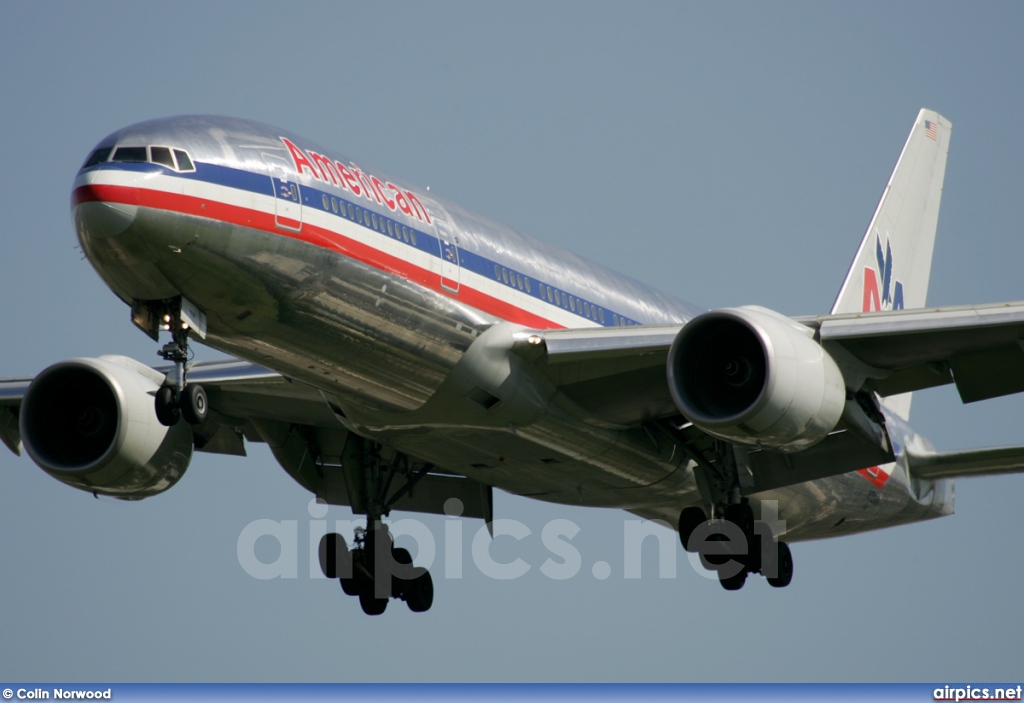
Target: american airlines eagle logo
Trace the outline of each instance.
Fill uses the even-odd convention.
[[[876,260],[877,268],[866,266],[864,270],[863,293],[863,312],[904,309],[904,298],[902,281],[893,281],[893,256],[888,238],[883,252],[880,238],[876,233]]]

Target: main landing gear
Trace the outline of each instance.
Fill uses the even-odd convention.
[[[771,586],[779,588],[789,585],[793,574],[793,559],[788,544],[775,539],[769,514],[771,502],[761,503],[762,521],[755,521],[754,513],[746,494],[754,491],[756,486],[750,465],[748,450],[743,446],[690,431],[691,423],[685,421],[668,425],[679,448],[692,460],[695,479],[704,504],[712,506],[712,520],[701,507],[692,506],[681,510],[678,522],[680,542],[686,551],[698,554],[704,568],[717,572],[720,583],[727,590],[740,590],[750,573],[758,573],[765,576]]]
[[[390,598],[404,600],[412,612],[425,612],[432,606],[434,592],[432,577],[426,568],[413,566],[410,553],[403,548],[395,547],[387,526],[378,521],[373,529],[356,531],[354,547],[350,550],[342,536],[335,533],[324,534],[319,546],[320,565],[325,577],[339,579],[342,589],[346,595],[358,597],[361,608],[368,615],[380,615],[386,610]]]
[[[739,590],[745,583],[749,573],[758,573],[764,576],[772,587],[781,588],[790,584],[793,574],[793,558],[787,543],[774,540],[768,523],[755,522],[753,512],[748,501],[744,499],[740,502],[717,507],[719,518],[709,521],[703,509],[698,507],[684,508],[679,519],[679,536],[684,550],[699,553],[702,565],[707,569],[717,571],[721,585],[728,591]]]
[[[401,453],[383,456],[380,445],[350,435],[352,451],[347,454],[349,466],[361,487],[358,511],[353,502],[353,510],[367,515],[366,527],[357,529],[351,550],[340,534],[328,533],[320,541],[319,558],[322,571],[326,577],[339,580],[344,594],[357,597],[363,611],[369,615],[380,615],[385,611],[391,598],[404,600],[412,612],[426,612],[433,604],[434,590],[431,574],[426,568],[413,565],[410,553],[404,548],[394,546],[393,538],[381,518],[434,467],[430,464],[415,465]],[[397,490],[391,491],[396,478],[405,479]]]
[[[181,418],[191,425],[201,425],[208,415],[208,400],[205,392],[201,385],[187,383],[186,379],[188,355],[188,340],[189,326],[185,323],[172,325],[172,316],[168,314],[165,318],[164,330],[171,330],[172,341],[166,344],[158,353],[164,360],[174,363],[175,368],[168,376],[169,385],[160,386],[155,397],[155,410],[158,421],[165,426],[174,426]]]

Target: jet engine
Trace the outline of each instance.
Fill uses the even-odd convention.
[[[693,424],[713,436],[738,443],[783,451],[799,451],[817,443],[836,427],[844,408],[846,394],[843,376],[835,362],[814,338],[812,330],[770,310],[752,306],[711,311],[696,317],[682,328],[672,344],[667,362],[668,383],[675,405]]]
[[[47,368],[34,379],[23,399],[20,412],[20,429],[23,443],[29,455],[47,473],[66,484],[86,491],[129,500],[140,499],[163,492],[179,480],[190,463],[193,449],[192,432],[185,422],[166,428],[156,419],[153,394],[161,384],[162,375],[131,359],[111,356],[63,361]]]

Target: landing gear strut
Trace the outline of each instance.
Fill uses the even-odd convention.
[[[425,612],[432,606],[434,592],[432,577],[426,568],[414,566],[409,550],[395,546],[387,526],[380,518],[388,513],[395,502],[407,493],[432,467],[427,464],[412,473],[404,457],[397,456],[386,462],[381,458],[376,445],[366,442],[362,458],[363,490],[368,526],[356,530],[351,550],[342,536],[335,533],[328,533],[320,540],[319,557],[322,571],[326,577],[338,579],[345,594],[358,597],[361,608],[368,615],[380,615],[385,611],[391,598],[404,600],[412,612]],[[404,468],[405,484],[390,497],[386,497],[394,478]]]

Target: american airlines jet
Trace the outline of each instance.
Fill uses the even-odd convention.
[[[1024,391],[1024,303],[938,309],[924,307],[952,124],[933,111],[921,110],[829,314],[794,319],[758,306],[702,310],[542,242],[286,131],[238,118],[191,116],[151,120],[115,131],[89,153],[74,182],[70,204],[80,245],[101,278],[130,309],[132,323],[152,337],[166,363],[155,368],[122,356],[69,359],[33,377],[0,380],[0,440],[61,482],[95,494],[135,501],[173,488],[198,451],[244,456],[246,442],[265,442],[286,472],[319,499],[367,517],[351,545],[333,532],[320,541],[320,567],[370,614],[381,614],[393,597],[422,612],[433,603],[432,575],[394,543],[382,518],[397,509],[492,520],[493,488],[554,503],[617,508],[671,525],[727,590],[738,590],[753,573],[782,588],[793,578],[792,543],[865,531],[947,515],[953,511],[953,477],[1024,471],[1024,446],[939,454],[908,426],[912,391],[951,383],[967,403]],[[189,345],[198,341],[231,355],[230,361],[192,362]]]

